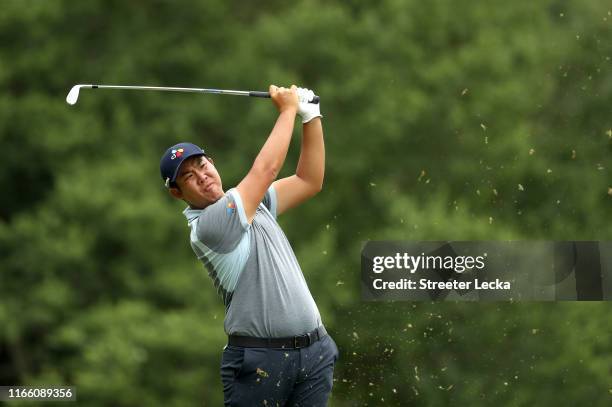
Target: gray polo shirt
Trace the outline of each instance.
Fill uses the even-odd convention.
[[[307,285],[295,255],[286,237],[276,220],[276,209],[277,203],[275,189],[271,186],[258,207],[252,223],[248,224],[241,198],[236,189],[231,189],[215,203],[201,210],[188,208],[184,212],[191,230],[190,241],[195,254],[204,264],[226,306],[225,333],[258,337],[284,337],[302,334],[313,330],[322,324],[319,312]]]

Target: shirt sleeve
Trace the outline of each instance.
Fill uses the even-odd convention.
[[[239,193],[234,189],[230,189],[223,197],[213,204],[203,210],[198,220],[197,231],[198,240],[212,250],[219,253],[227,253],[232,251],[240,241],[251,225],[247,221],[246,214]]]
[[[266,192],[262,201],[264,205],[269,211],[276,220],[277,214],[276,212],[277,208],[277,197],[276,192],[273,186],[274,185],[271,185]]]

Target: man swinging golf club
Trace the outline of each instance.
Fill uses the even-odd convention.
[[[332,388],[333,369],[338,356],[338,348],[322,324],[320,315],[291,246],[276,220],[277,216],[307,200],[321,190],[324,176],[324,143],[319,104],[307,103],[315,96],[312,91],[294,86],[287,88],[271,85],[269,89],[271,98],[279,113],[276,123],[246,176],[236,187],[225,191],[212,159],[199,147],[190,143],[181,143],[169,148],[162,157],[160,165],[162,177],[171,195],[189,204],[184,213],[191,229],[190,241],[195,254],[205,265],[226,306],[224,328],[229,342],[222,353],[221,369],[225,406],[325,406]],[[299,161],[294,175],[275,180],[285,160],[293,131],[296,113],[302,118],[303,134]]]

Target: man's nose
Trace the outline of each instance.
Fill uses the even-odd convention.
[[[197,175],[198,179],[198,183],[201,184],[206,182],[207,178],[206,174],[202,173],[203,172],[198,172]]]

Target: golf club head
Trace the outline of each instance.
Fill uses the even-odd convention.
[[[73,105],[77,102],[79,95],[80,88],[86,86],[92,86],[90,85],[86,85],[80,84],[72,87],[68,94],[66,98],[66,102],[71,105]]]

